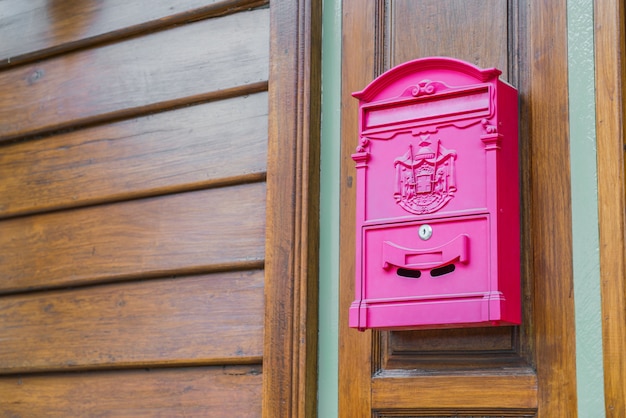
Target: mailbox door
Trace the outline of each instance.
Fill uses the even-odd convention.
[[[365,271],[365,299],[396,300],[405,299],[407,295],[413,295],[415,299],[426,298],[430,299],[443,295],[465,296],[489,291],[488,259],[489,255],[488,228],[488,216],[479,217],[443,219],[411,222],[365,228],[364,238],[365,242],[364,248],[366,264]]]
[[[412,222],[366,227],[364,233],[364,276],[362,309],[366,309],[361,327],[397,328],[485,322],[490,320],[489,301],[491,296],[489,266],[489,220],[487,215],[475,217],[440,219],[423,222]]]

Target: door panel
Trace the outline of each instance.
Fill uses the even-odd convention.
[[[463,370],[482,369],[486,367],[518,367],[526,364],[525,360],[519,355],[519,333],[511,327],[490,327],[488,328],[472,328],[441,330],[429,330],[394,332],[388,332],[380,335],[380,356],[377,361],[381,370],[388,370],[410,368],[417,368],[427,370]]]
[[[456,0],[420,0],[418,8],[412,0],[395,0],[385,2],[388,23],[385,32],[389,39],[389,68],[417,57],[436,56],[452,56],[481,66],[488,67],[495,67],[502,70],[504,79],[508,79],[508,70],[511,58],[507,52],[509,39],[508,32],[512,20],[507,2],[500,0],[482,0],[470,2],[460,2]],[[420,11],[416,21],[417,10]]]
[[[398,372],[398,376],[387,376],[374,378],[372,382],[372,409],[379,414],[397,414],[401,416],[423,416],[433,409],[448,410],[449,414],[461,410],[469,411],[478,409],[489,410],[493,413],[521,413],[522,416],[534,413],[537,378],[531,371],[523,374],[518,373],[513,377],[504,373],[500,376],[484,374],[473,375],[469,374],[453,377],[449,375],[410,376],[411,372],[405,373]]]
[[[555,177],[547,174],[548,167],[569,167],[567,132],[567,92],[564,2],[545,4],[524,1],[486,0],[467,2],[458,0],[368,1],[345,0],[343,4],[342,113],[342,173],[340,291],[340,415],[348,417],[513,416],[575,417],[575,385],[571,285],[571,244],[568,172],[561,170]],[[462,59],[484,68],[497,67],[503,71],[502,77],[520,90],[520,163],[522,174],[522,230],[523,324],[518,327],[500,327],[407,331],[368,331],[361,333],[348,327],[347,311],[354,297],[354,216],[355,210],[354,163],[350,157],[357,145],[357,101],[350,95],[361,90],[378,75],[395,64],[426,56],[450,56]]]

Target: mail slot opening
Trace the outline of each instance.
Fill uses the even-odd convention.
[[[430,272],[431,277],[437,277],[451,273],[455,271],[455,264],[449,264],[438,268],[432,269]]]
[[[413,270],[404,268],[399,268],[397,271],[397,275],[402,277],[409,278],[414,278],[416,279],[421,277],[421,271],[417,270]]]

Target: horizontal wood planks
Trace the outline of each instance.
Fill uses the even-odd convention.
[[[133,113],[146,112],[218,97],[223,90],[245,91],[245,85],[267,82],[269,51],[269,9],[258,9],[189,24],[93,49],[79,51],[45,61],[0,72],[0,140],[127,116]]]
[[[3,416],[20,418],[41,417],[234,417],[242,418],[261,416],[261,365],[243,365],[225,367],[156,369],[95,373],[72,373],[62,374],[0,377],[0,409]]]
[[[0,293],[127,279],[165,275],[195,273],[230,268],[257,267],[263,263],[265,230],[265,183],[253,183],[243,185],[86,208],[7,220],[2,223],[0,239],[0,270],[2,277]]]
[[[212,102],[59,135],[38,140],[8,144],[0,149],[0,217],[19,215],[40,211],[97,203],[104,201],[220,185],[224,183],[263,180],[267,165],[267,92]]]
[[[264,353],[265,262],[268,138],[269,9],[266,0],[184,0],[175,3],[156,0],[149,4],[116,0],[103,2],[6,0],[0,4],[0,416],[24,417],[41,416],[218,416],[257,417],[261,415]]]
[[[136,282],[53,292],[42,292],[0,298],[0,322],[3,328],[0,349],[0,373],[16,373],[24,371],[78,369],[110,367],[148,367],[158,365],[257,363],[261,361],[263,346],[263,271],[244,271],[157,280],[149,283]]]
[[[269,0],[179,0],[175,2],[164,0],[152,0],[149,7],[140,2],[130,2],[126,0],[110,0],[98,2],[33,0],[3,0],[0,5],[0,68],[20,63],[54,53],[58,53],[96,43],[157,29],[166,25],[173,25],[195,20],[217,16],[265,4]]]

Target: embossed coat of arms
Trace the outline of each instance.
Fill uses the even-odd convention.
[[[456,191],[455,172],[454,166],[457,155],[455,151],[445,149],[438,140],[431,141],[423,137],[416,150],[410,144],[406,153],[394,160],[395,176],[394,198],[399,205],[407,211],[414,214],[427,214],[437,211],[453,198]]]

